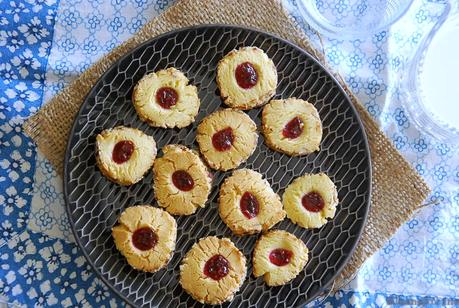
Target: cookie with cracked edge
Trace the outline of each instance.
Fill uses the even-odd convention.
[[[283,205],[289,219],[296,224],[308,229],[321,227],[334,217],[336,211],[336,207],[338,203],[338,193],[335,185],[329,177],[323,173],[318,174],[306,174],[295,179],[292,183],[288,185],[284,192],[282,199]]]
[[[233,50],[220,60],[217,67],[217,84],[219,88],[221,97],[226,105],[233,108],[245,110],[251,109],[265,104],[275,93],[278,80],[277,70],[272,60],[268,57],[264,51],[256,47],[244,47],[237,50]]]
[[[290,233],[282,230],[274,230],[262,235],[257,241],[253,253],[253,273],[255,277],[263,276],[265,283],[269,286],[278,286],[286,284],[297,276],[304,268],[308,260],[308,249],[302,240]]]
[[[189,215],[194,213],[199,207],[205,207],[211,188],[212,179],[209,170],[202,161],[197,153],[182,145],[168,145],[163,148],[163,156],[156,159],[153,166],[154,176],[153,183],[154,193],[159,205],[171,214],[176,215]]]
[[[147,272],[155,272],[167,265],[174,252],[176,242],[177,228],[176,222],[174,218],[164,210],[148,205],[139,205],[127,208],[123,211],[118,220],[119,224],[115,225],[112,229],[112,234],[116,247],[125,258],[130,265],[135,269]]]
[[[262,115],[262,132],[265,138],[266,144],[272,149],[286,154],[292,156],[298,156],[308,154],[319,150],[322,137],[322,124],[317,110],[313,105],[304,100],[293,98],[282,100],[273,100],[263,108]]]
[[[154,137],[147,135],[138,129],[119,126],[114,128],[105,130],[96,136],[96,163],[102,174],[112,181],[121,185],[131,185],[140,181],[143,177],[150,169],[155,159],[157,151]]]
[[[226,178],[220,188],[219,201],[219,213],[221,218],[228,227],[237,235],[242,235],[253,234],[268,230],[276,224],[284,219],[286,214],[284,210],[279,196],[274,192],[266,179],[263,179],[261,174],[255,171],[248,169],[240,169],[234,171],[230,177]]]
[[[184,290],[196,300],[202,303],[217,305],[233,299],[235,293],[238,292],[246,277],[246,258],[230,240],[226,238],[220,238],[212,236],[201,239],[191,247],[184,257],[180,266],[180,283]]]
[[[200,107],[200,100],[197,93],[197,89],[194,85],[189,85],[189,80],[182,72],[172,67],[145,75],[137,84],[134,89],[132,97],[132,101],[137,113],[141,119],[154,127],[166,127],[171,128],[176,127],[180,128],[185,127],[193,123]]]
[[[231,109],[223,109],[214,112],[204,118],[197,128],[197,134],[196,139],[199,145],[200,151],[207,163],[211,168],[224,171],[238,167],[241,163],[245,162],[253,153],[256,147],[258,139],[257,129],[256,125],[252,119],[242,111]]]

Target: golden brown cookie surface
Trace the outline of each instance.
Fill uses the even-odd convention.
[[[297,224],[304,228],[318,228],[327,223],[329,219],[333,218],[335,214],[338,201],[338,195],[336,187],[329,177],[323,173],[318,174],[307,174],[295,179],[285,190],[282,201],[288,218]]]
[[[177,228],[176,223],[173,217],[165,211],[148,205],[131,206],[123,211],[118,220],[119,224],[112,227],[112,234],[117,248],[122,255],[126,257],[128,263],[134,268],[142,271],[151,272],[155,272],[167,265],[173,253],[175,247]]]
[[[273,100],[263,108],[262,117],[262,131],[268,146],[274,150],[293,156],[304,155],[319,150],[322,137],[322,124],[318,113],[315,107],[306,101],[294,98],[290,98],[285,100]]]
[[[211,168],[224,171],[235,168],[248,159],[255,149],[257,144],[258,137],[256,125],[251,118],[242,111],[231,109],[223,109],[214,112],[204,118],[198,126],[196,139],[199,145],[200,151]]]
[[[279,197],[272,189],[267,181],[263,179],[261,174],[249,169],[240,169],[234,171],[232,175],[226,179],[220,188],[219,203],[219,212],[220,216],[225,223],[235,234],[239,235],[252,234],[267,230],[277,223],[285,218],[285,212]]]
[[[136,183],[142,179],[144,175],[152,166],[157,152],[155,140],[150,136],[137,129],[119,126],[112,129],[105,130],[96,136],[96,162],[101,172],[112,181],[122,185],[130,185]]]
[[[210,236],[202,239],[195,243],[185,256],[180,266],[180,283],[185,291],[189,294],[196,300],[202,303],[213,304],[219,304],[232,299],[241,286],[246,276],[246,258],[228,238],[218,238],[214,236]]]
[[[295,278],[304,268],[308,260],[308,250],[303,241],[299,239],[291,233],[281,230],[274,230],[262,235],[256,244],[253,254],[253,273],[255,277],[263,276],[264,280],[268,286],[276,286],[283,285]]]
[[[133,104],[140,118],[144,121],[155,127],[177,127],[181,128],[187,126],[193,122],[199,110],[200,102],[197,92],[197,88],[193,85],[189,85],[189,81],[183,73],[172,67],[145,75],[138,83],[134,89],[132,98]]]
[[[276,67],[271,59],[260,49],[256,47],[243,47],[238,50],[234,50],[228,53],[224,58],[219,61],[217,68],[217,83],[220,90],[220,94],[224,101],[229,107],[246,110],[265,104],[275,93],[278,79]]]
[[[192,214],[200,207],[204,207],[211,189],[211,178],[208,170],[198,155],[188,148],[182,145],[167,145],[162,149],[164,154],[162,157],[156,159],[153,166],[154,176],[153,184],[155,195],[159,205],[164,208],[170,213],[174,215],[188,215]]]

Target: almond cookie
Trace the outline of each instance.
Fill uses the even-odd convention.
[[[157,153],[156,144],[154,138],[137,129],[120,126],[110,129],[105,130],[96,136],[96,162],[101,172],[112,181],[122,185],[130,185],[138,182],[142,179],[144,175],[152,166]]]
[[[164,210],[147,205],[131,206],[124,210],[118,220],[119,224],[112,227],[112,234],[116,247],[124,257],[126,257],[128,263],[135,269],[147,272],[155,272],[166,266],[170,259],[175,248],[177,229],[176,222],[173,217]]]
[[[289,219],[304,228],[318,228],[327,223],[328,219],[332,219],[335,215],[336,207],[338,203],[338,195],[336,187],[329,177],[323,173],[318,174],[307,174],[295,179],[285,190],[283,197],[283,205]]]
[[[197,128],[197,140],[200,150],[208,164],[211,168],[224,171],[238,167],[242,162],[246,161],[256,148],[258,137],[256,125],[248,115],[241,111],[232,109],[224,109],[215,112],[204,118]]]
[[[200,102],[197,93],[197,87],[188,85],[189,81],[183,73],[172,67],[167,69],[145,75],[138,83],[134,89],[132,98],[133,104],[139,116],[142,120],[155,127],[176,127],[180,128],[185,127],[194,122],[196,116],[199,110]]]
[[[156,198],[159,205],[167,210],[170,214],[177,215],[188,215],[192,214],[200,207],[204,207],[211,189],[211,177],[207,168],[196,153],[184,146],[180,145],[167,145],[162,149],[164,154],[163,156],[155,160],[153,168],[154,174],[153,186]]]
[[[217,82],[221,96],[225,104],[233,108],[246,110],[254,108],[264,104],[275,94],[278,79],[276,67],[271,59],[260,49],[256,47],[243,47],[238,50],[234,50],[228,53],[224,58],[219,61],[217,68]]]
[[[267,180],[263,179],[261,174],[249,169],[240,169],[234,171],[230,177],[226,178],[220,189],[219,204],[219,212],[220,216],[227,226],[237,235],[253,234],[268,230],[277,223],[283,220],[286,215],[279,197],[272,189]]]
[[[294,98],[290,98],[285,100],[273,100],[263,108],[262,117],[262,131],[267,144],[271,149],[293,156],[297,156],[311,153],[320,149],[320,144],[322,137],[322,124],[318,113],[315,107],[306,101]]]
[[[291,233],[281,230],[274,230],[262,235],[258,240],[255,246],[253,254],[253,273],[255,277],[263,276],[265,283],[269,286],[278,286],[283,285],[295,278],[304,268],[308,260],[308,249],[303,242]]]
[[[180,266],[180,283],[185,291],[189,294],[196,300],[202,303],[211,304],[219,304],[233,299],[234,295],[240,288],[246,276],[246,258],[229,239],[225,238],[220,239],[214,236],[210,236],[202,239],[195,243],[185,256]]]

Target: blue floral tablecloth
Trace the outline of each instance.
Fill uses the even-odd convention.
[[[61,178],[23,131],[22,124],[55,94],[102,55],[135,33],[142,25],[169,7],[173,1],[158,0],[0,0],[0,276],[0,305],[24,306],[103,307],[124,305],[95,275],[75,244],[64,208]],[[400,77],[406,69],[409,54],[418,48],[421,40],[447,10],[447,1],[416,0],[407,14],[388,31],[383,31],[366,40],[344,41],[324,39],[326,59],[345,79],[351,88],[400,151],[434,189],[428,201],[439,201],[438,205],[423,208],[395,234],[393,238],[374,256],[366,262],[353,282],[340,291],[324,299],[321,305],[384,306],[388,304],[404,304],[459,305],[459,172],[458,145],[438,142],[412,124],[404,107],[398,85]],[[283,0],[293,17],[302,26],[313,43],[318,44],[319,40],[298,15],[295,0]]]

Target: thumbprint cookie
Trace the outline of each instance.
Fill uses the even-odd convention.
[[[251,118],[242,111],[231,109],[224,109],[215,112],[204,118],[202,122],[198,125],[196,138],[201,152],[206,161],[211,168],[224,171],[236,168],[250,157],[256,148],[258,137],[256,125]]]
[[[164,210],[147,205],[131,206],[124,210],[118,220],[119,224],[115,225],[112,229],[112,234],[116,247],[127,260],[128,263],[135,269],[147,272],[155,272],[166,266],[170,259],[175,248],[177,229],[176,222],[173,217]]]
[[[263,179],[261,174],[249,169],[240,169],[234,171],[232,175],[225,180],[220,189],[219,202],[219,212],[220,216],[227,226],[237,235],[253,234],[268,230],[277,223],[284,219],[286,215],[279,197],[272,189],[267,180]]]
[[[281,230],[270,231],[259,238],[255,246],[253,254],[253,273],[255,277],[263,276],[265,283],[269,286],[278,286],[286,284],[297,276],[304,268],[308,260],[308,249],[303,242],[291,233]]]
[[[211,189],[211,175],[205,165],[201,160],[198,154],[183,145],[167,145],[162,149],[163,156],[155,160],[153,168],[154,174],[153,187],[158,204],[171,214],[176,215],[188,215],[193,214],[199,207],[204,207]]]
[[[156,144],[154,138],[137,129],[120,126],[110,129],[105,130],[96,136],[96,162],[103,175],[115,182],[122,185],[130,185],[138,182],[142,179],[144,175],[152,166],[157,153]]]
[[[283,197],[283,202],[284,208],[287,213],[287,217],[293,222],[304,228],[318,228],[327,223],[328,219],[332,219],[335,215],[336,207],[338,203],[338,195],[336,187],[329,177],[323,173],[318,174],[307,174],[295,179],[285,190]]]
[[[196,300],[202,303],[211,304],[220,304],[233,299],[234,295],[240,288],[246,276],[246,258],[228,238],[218,238],[214,236],[210,236],[200,240],[192,246],[185,256],[180,266],[180,283],[184,290]]]
[[[273,100],[263,108],[262,117],[262,131],[267,144],[271,149],[293,156],[297,156],[311,153],[320,149],[320,144],[322,137],[322,124],[318,112],[314,106],[306,101],[294,98],[290,98],[285,100]]]
[[[145,75],[138,83],[134,89],[132,100],[137,113],[142,120],[155,127],[176,127],[180,128],[185,127],[194,122],[196,116],[199,110],[200,102],[197,92],[197,88],[193,85],[189,85],[189,81],[185,75],[180,71],[172,67]]]
[[[246,110],[254,108],[264,104],[275,94],[278,79],[276,67],[271,59],[260,49],[256,47],[243,47],[238,50],[234,50],[228,53],[224,58],[219,61],[217,68],[217,82],[223,102],[230,107],[240,109]]]

